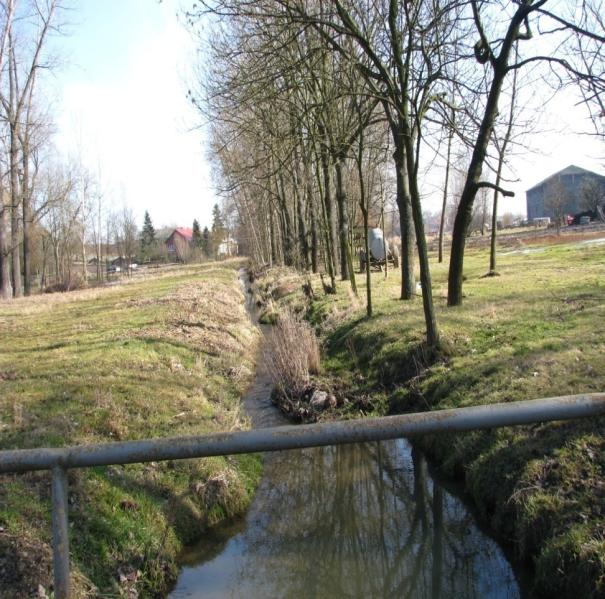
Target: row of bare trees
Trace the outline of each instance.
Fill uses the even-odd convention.
[[[137,254],[138,248],[138,235],[132,212],[126,208],[112,212],[105,207],[99,181],[82,164],[81,159],[65,159],[53,145],[53,127],[48,98],[44,88],[44,75],[57,66],[50,44],[52,37],[60,34],[65,11],[59,0],[0,0],[0,299],[8,299],[32,293],[34,287],[67,289],[86,282],[91,275],[101,281],[106,274],[102,261],[108,254],[108,247],[124,256]],[[97,272],[88,274],[88,264],[92,257]]]
[[[15,0],[6,0],[0,3],[0,109],[2,118],[0,122],[0,297],[22,296],[30,290],[33,227],[40,215],[41,207],[36,204],[36,182],[39,176],[41,157],[49,135],[45,110],[37,95],[39,73],[48,66],[43,50],[54,27],[53,23],[58,9],[57,0],[22,2]]]
[[[453,144],[466,149],[468,160],[453,226],[448,283],[448,305],[455,306],[462,302],[464,252],[478,193],[494,192],[493,214],[496,219],[498,195],[513,195],[504,189],[503,167],[507,152],[516,135],[518,86],[523,74],[556,90],[570,83],[578,86],[588,106],[597,114],[603,99],[603,12],[600,0],[563,3],[550,0],[263,0],[207,0],[186,16],[206,48],[204,57],[209,66],[200,71],[199,86],[191,91],[191,100],[212,124],[214,158],[222,192],[237,209],[251,252],[259,262],[282,262],[315,272],[324,268],[334,289],[338,276],[354,284],[352,261],[352,225],[377,225],[376,215],[388,196],[394,198],[399,214],[402,278],[401,299],[408,300],[415,296],[414,261],[418,260],[428,345],[439,344],[422,210],[426,173],[437,163],[449,163]],[[210,20],[211,28],[197,28]]]

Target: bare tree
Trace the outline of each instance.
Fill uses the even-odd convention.
[[[544,204],[546,209],[551,212],[556,226],[557,234],[560,234],[560,228],[566,216],[565,209],[570,200],[570,193],[566,186],[558,178],[547,185],[544,192]]]
[[[514,69],[510,89],[508,117],[504,125],[504,131],[500,138],[498,134],[498,129],[496,125],[494,128],[494,144],[497,154],[497,163],[495,183],[495,187],[493,191],[492,216],[490,247],[490,263],[488,275],[493,276],[497,275],[496,267],[497,257],[496,253],[497,235],[498,230],[497,223],[499,190],[501,185],[503,170],[509,146],[512,140],[514,126],[518,111],[517,101],[518,97],[518,71]]]
[[[29,121],[29,115],[37,73],[42,66],[42,51],[51,29],[54,16],[58,6],[58,0],[50,0],[45,3],[32,2],[24,7],[26,12],[21,18],[31,22],[28,29],[33,35],[34,39],[30,55],[25,58],[16,56],[19,49],[25,55],[25,44],[13,27],[14,21],[8,31],[8,91],[0,92],[0,100],[9,131],[9,185],[11,197],[11,261],[13,285],[13,293],[15,297],[23,296],[20,250],[22,235],[21,227],[22,219],[21,213],[24,194],[19,177],[21,162],[20,155],[23,151],[21,144],[23,123]]]
[[[127,269],[127,273],[130,277],[132,273],[132,264],[137,253],[139,245],[138,240],[138,230],[135,217],[133,211],[125,205],[124,205],[119,213],[114,216],[114,238],[119,257],[123,259],[122,263]]]
[[[10,241],[9,215],[11,202],[6,179],[7,166],[4,161],[0,160],[0,201],[0,298],[7,299],[12,298],[13,291],[10,274],[10,252],[11,248]],[[16,0],[7,0],[0,4],[0,21],[1,25],[0,34],[0,87],[4,84],[5,63],[9,45],[9,36],[12,28],[15,10]]]
[[[43,185],[43,191],[47,208],[44,215],[43,223],[49,248],[52,252],[53,264],[54,284],[59,288],[66,290],[73,288],[75,281],[72,270],[73,263],[80,250],[80,239],[78,234],[81,205],[76,196],[76,181],[72,172],[60,167],[47,171]],[[45,271],[42,278],[46,282],[47,276]]]
[[[605,198],[605,182],[594,177],[590,177],[585,179],[580,188],[580,203],[582,208],[595,214],[600,221],[604,220]]]
[[[596,45],[605,43],[605,37],[595,24],[595,18],[579,17],[575,6],[569,6],[565,3],[550,3],[546,0],[527,0],[504,7],[495,0],[483,1],[471,0],[470,5],[478,39],[473,48],[476,61],[488,69],[490,78],[487,97],[480,120],[480,124],[474,141],[472,155],[454,226],[448,281],[448,306],[460,305],[462,298],[463,269],[465,240],[472,219],[473,205],[477,192],[484,187],[495,189],[507,197],[514,194],[482,179],[482,172],[498,112],[501,93],[508,74],[529,65],[544,66],[554,72],[557,84],[562,84],[565,79],[601,89],[604,80],[599,69],[584,69],[581,62],[569,60],[569,48],[566,43],[576,39],[587,40]],[[547,47],[547,53],[526,55],[525,49],[534,35],[534,29],[551,42]],[[599,0],[582,2],[582,7],[601,5]],[[519,55],[515,57],[515,47],[519,47]]]

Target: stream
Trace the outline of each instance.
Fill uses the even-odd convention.
[[[252,503],[245,517],[208,531],[205,538],[181,556],[182,571],[169,599],[260,598],[365,598],[394,597],[414,599],[520,598],[526,595],[500,545],[482,531],[460,497],[434,478],[424,456],[404,439],[389,441],[265,453],[263,476]],[[288,423],[270,400],[271,382],[261,354],[254,383],[242,401],[255,429]]]

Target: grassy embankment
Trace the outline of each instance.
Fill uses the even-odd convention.
[[[256,334],[244,310],[235,262],[182,268],[165,275],[110,288],[27,298],[0,305],[0,449],[51,446],[197,434],[243,428],[238,398],[251,372]],[[181,546],[198,538],[206,527],[243,510],[249,501],[261,468],[256,455],[238,457],[104,467],[69,471],[73,585],[77,596],[148,596],[163,591],[176,572],[176,556]],[[0,495],[0,597],[29,597],[40,585],[48,589],[51,583],[49,473],[1,476]]]
[[[282,272],[280,285],[270,276],[263,284],[283,299],[275,303],[306,310],[308,318],[319,328],[324,348],[324,371],[348,397],[331,415],[326,417],[441,409],[571,394],[605,391],[605,245],[576,243],[533,248],[530,253],[510,252],[499,256],[499,277],[483,278],[489,266],[487,250],[470,250],[465,264],[465,297],[463,307],[446,308],[447,264],[432,263],[434,294],[445,352],[436,358],[428,356],[422,344],[424,326],[420,299],[408,304],[398,300],[400,276],[392,271],[386,281],[382,273],[372,274],[375,315],[372,319],[365,318],[364,277],[358,274],[359,300],[353,299],[348,284],[340,283],[337,296],[323,296],[319,281],[313,280],[317,300],[307,303],[300,292],[293,293],[295,278]],[[535,568],[535,595],[547,597],[605,597],[605,418],[569,423],[553,423],[421,439],[417,441],[433,456],[445,472],[462,478],[481,515],[502,539],[512,543],[521,558],[531,560]]]

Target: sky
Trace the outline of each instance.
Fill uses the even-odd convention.
[[[184,0],[75,0],[69,16],[69,34],[56,41],[64,65],[53,74],[57,127],[57,145],[63,153],[82,156],[82,162],[100,177],[107,201],[117,210],[125,204],[133,209],[140,225],[147,209],[155,226],[191,226],[194,217],[203,225],[211,226],[211,209],[217,200],[211,184],[210,169],[205,156],[204,132],[194,128],[201,120],[186,99],[187,84],[195,58],[195,45],[176,15]],[[551,174],[571,164],[605,174],[604,143],[576,131],[589,129],[586,113],[572,93],[563,93],[542,110],[538,131],[527,140],[533,151],[511,157],[507,187],[516,193],[514,198],[501,200],[499,212],[525,213],[525,191]],[[439,173],[436,168],[424,185],[425,209],[440,211]]]
[[[605,175],[605,143],[593,135],[594,129],[588,117],[587,109],[581,104],[574,90],[570,89],[558,93],[555,97],[531,118],[538,121],[534,132],[525,136],[523,145],[527,146],[526,150],[516,149],[511,159],[508,177],[511,181],[502,186],[515,192],[515,198],[501,198],[499,212],[525,213],[526,207],[525,191],[537,184],[552,174],[570,165],[575,165]]]
[[[86,0],[73,2],[68,17],[67,35],[55,41],[63,65],[55,72],[53,81],[58,132],[56,143],[62,154],[81,156],[83,164],[100,177],[105,197],[118,211],[124,204],[132,208],[141,226],[144,213],[148,209],[155,227],[178,225],[191,227],[194,217],[203,225],[211,225],[211,208],[217,200],[210,185],[210,171],[205,156],[203,132],[194,128],[200,120],[186,98],[187,82],[194,59],[195,45],[177,17],[180,2],[175,0]]]

